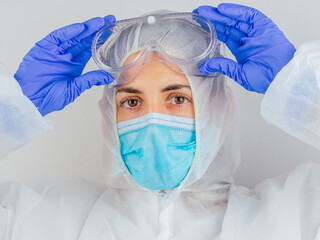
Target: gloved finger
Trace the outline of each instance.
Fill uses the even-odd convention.
[[[227,37],[225,33],[226,31],[227,26],[224,25],[220,23],[214,23],[216,30],[217,36],[220,41],[224,42],[233,54],[235,54],[235,50],[240,47],[241,43],[241,38],[245,36],[245,34],[235,29],[229,29],[229,37]],[[192,12],[196,14],[199,14],[198,9],[194,9]]]
[[[226,42],[228,38],[231,38],[236,41],[240,43],[242,38],[246,36],[244,33],[232,27],[219,23],[214,23],[219,40],[223,42]]]
[[[94,33],[89,36],[81,41],[77,44],[69,48],[68,50],[75,59],[76,62],[80,61],[81,63],[85,63],[90,59],[91,55],[91,47],[94,36],[95,38],[96,33]],[[107,38],[111,35],[111,31],[106,32],[106,30],[103,34],[104,39],[105,38]],[[105,22],[105,23],[109,24],[110,16],[107,16]],[[83,55],[81,56],[77,57],[79,56],[77,55]],[[112,19],[115,20],[115,18]],[[88,49],[88,51],[85,50]]]
[[[83,23],[86,27],[85,31],[84,31],[78,36],[81,40],[84,39],[89,36],[101,29],[104,26],[116,20],[114,16],[113,15],[109,15],[102,18],[95,18],[98,20],[92,19],[87,21]]]
[[[266,17],[264,14],[257,10],[253,8],[241,5],[228,3],[223,3],[218,6],[218,11],[222,14],[231,18],[233,18],[241,21],[246,22],[249,24],[253,24],[260,20],[261,19]]]
[[[76,57],[78,55],[87,48],[89,48],[91,49],[92,42],[96,34],[97,33],[93,33],[93,34],[84,39],[80,42],[74,46],[73,46],[67,50],[72,54],[73,57]],[[104,30],[103,35],[100,36],[105,39],[106,39],[113,33],[110,30],[109,31],[105,31]]]
[[[192,13],[199,14],[198,12],[198,8],[197,8],[193,10]]]
[[[201,6],[197,9],[197,13],[201,16],[202,16],[211,21],[214,23],[221,23],[234,28],[246,34],[250,32],[253,26],[252,25],[245,22],[240,21],[240,20],[232,18],[228,16],[223,15],[219,10],[219,9],[214,7],[208,6]]]
[[[91,48],[92,41],[95,35],[95,33],[94,33],[81,41],[77,44],[73,46],[68,49],[68,52],[70,52],[74,59],[75,58],[82,52],[88,48],[92,49]]]
[[[73,62],[84,64],[86,64],[90,59],[92,55],[91,48],[89,47],[87,48],[82,51],[76,56],[73,58]]]
[[[94,18],[87,21],[82,24],[85,26],[85,29],[78,35],[71,39],[69,39],[61,44],[59,48],[63,51],[65,51],[69,48],[75,45],[83,39],[88,36],[92,34],[94,32],[98,30],[104,25],[104,21],[102,18],[98,17],[99,18]],[[92,33],[90,34],[88,35],[88,33]]]
[[[115,21],[115,17],[112,15],[110,15],[103,18],[98,17],[96,18],[91,19],[85,22],[83,22],[83,24],[85,27],[85,28],[80,34],[73,38],[66,41],[60,45],[61,50],[64,51],[77,44],[84,39],[93,34],[94,34],[104,26],[109,23]]]
[[[46,43],[48,42],[58,45],[67,40],[73,38],[82,32],[85,28],[85,26],[81,23],[76,23],[56,30],[52,32],[43,39],[38,42],[37,44],[39,44],[40,46],[44,46],[48,45]]]
[[[240,44],[239,42],[234,40],[231,38],[229,38],[225,43],[226,45],[230,50],[233,55],[236,55],[236,50],[241,46],[241,42]]]
[[[199,23],[201,27],[205,29],[207,31],[211,31],[208,29],[208,25],[202,21],[198,21],[200,20],[196,18],[193,19],[195,20]],[[194,14],[199,15],[198,12],[198,10],[196,9],[192,11]]]
[[[233,60],[221,57],[216,57],[218,58],[213,58],[208,60],[203,64],[200,66],[199,71],[205,74],[213,73],[215,72],[219,72],[233,79],[241,85],[243,86],[242,82],[241,73],[241,67],[243,66],[234,61]]]
[[[70,95],[71,99],[70,100],[72,101],[77,97],[83,92],[88,89],[89,89],[94,86],[96,86],[105,85],[110,83],[114,80],[112,76],[108,73],[100,70],[95,70],[82,75],[79,77],[74,79],[70,86],[71,86],[72,90],[71,88],[70,90],[73,94]]]

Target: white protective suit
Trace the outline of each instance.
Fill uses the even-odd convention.
[[[143,189],[135,183],[121,159],[117,135],[113,89],[106,89],[100,103],[104,139],[106,170],[106,185],[80,181],[51,185],[42,192],[37,192],[20,183],[4,183],[0,185],[0,240],[6,240],[94,240],[125,240],[129,239],[146,240],[154,239],[193,240],[231,240],[235,239],[256,240],[272,239],[309,240],[320,239],[320,164],[312,163],[300,166],[290,174],[263,182],[252,190],[233,184],[232,176],[240,161],[239,146],[235,137],[232,125],[234,106],[233,96],[222,77],[215,81],[191,79],[196,116],[197,148],[194,166],[181,186],[165,193]],[[279,73],[264,96],[261,111],[267,121],[280,127],[294,136],[320,149],[320,41],[302,46],[297,52],[294,59]],[[29,100],[24,96],[15,80],[0,67],[0,132],[1,156],[5,155],[49,129],[50,125],[43,119]]]

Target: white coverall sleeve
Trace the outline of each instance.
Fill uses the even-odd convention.
[[[44,118],[42,116],[31,101],[22,93],[20,86],[14,78],[5,70],[4,66],[0,62],[0,159],[6,156],[15,150],[24,145],[36,137],[44,133],[52,128],[51,124]]]
[[[225,219],[225,239],[233,239],[232,236],[243,236],[238,239],[285,239],[298,240],[307,239],[313,240],[320,239],[320,163],[310,163],[301,165],[292,172],[276,178],[268,179],[260,184],[252,191],[242,187],[235,186],[230,190],[229,204]],[[295,137],[315,147],[320,150],[320,41],[305,44],[300,47],[291,61],[278,74],[265,94],[261,107],[261,113],[266,121],[280,128]],[[229,230],[232,225],[232,231]]]
[[[275,178],[265,180],[252,190],[234,185],[230,189],[227,209],[225,214],[221,236],[222,240],[228,239],[247,240],[255,239],[266,240],[278,240],[282,239],[299,240],[320,240],[320,163],[310,163],[298,166],[294,171]],[[265,94],[261,107],[261,113],[266,121],[278,127],[297,138],[320,149],[320,41],[302,45],[296,53],[294,58],[280,71]]]
[[[320,41],[303,44],[297,51],[294,57],[278,74],[271,84],[264,97],[261,107],[261,114],[267,122],[277,126],[293,136],[319,149],[320,149]]]

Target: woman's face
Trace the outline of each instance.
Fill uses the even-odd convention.
[[[152,61],[145,64],[137,76],[129,82],[116,88],[117,122],[120,122],[140,117],[152,112],[172,115],[180,117],[195,118],[192,94],[190,85],[185,75],[173,71],[167,64],[158,61]],[[155,53],[150,57],[155,60],[159,57]]]

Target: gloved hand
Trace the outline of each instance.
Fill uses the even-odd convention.
[[[210,59],[203,64],[199,69],[202,73],[206,74],[215,72],[219,72],[233,79],[247,90],[259,93],[265,93],[271,83],[279,71],[292,59],[295,52],[295,47],[288,40],[275,24],[267,17],[256,9],[240,5],[225,3],[219,5],[218,8],[207,6],[201,6],[193,11],[203,17],[213,22],[217,32],[218,39],[226,44],[235,57],[237,62],[230,59],[222,58],[216,58]]]
[[[111,15],[104,18],[94,18],[82,23],[77,23],[54,31],[40,41],[27,53],[19,67],[14,77],[19,83],[23,92],[35,105],[43,116],[54,111],[60,110],[73,101],[84,91],[90,88],[94,85],[101,85],[110,83],[114,80],[108,73],[98,70],[81,75],[84,68],[91,57],[91,43],[95,34],[100,28],[109,23],[115,21],[115,17]]]

